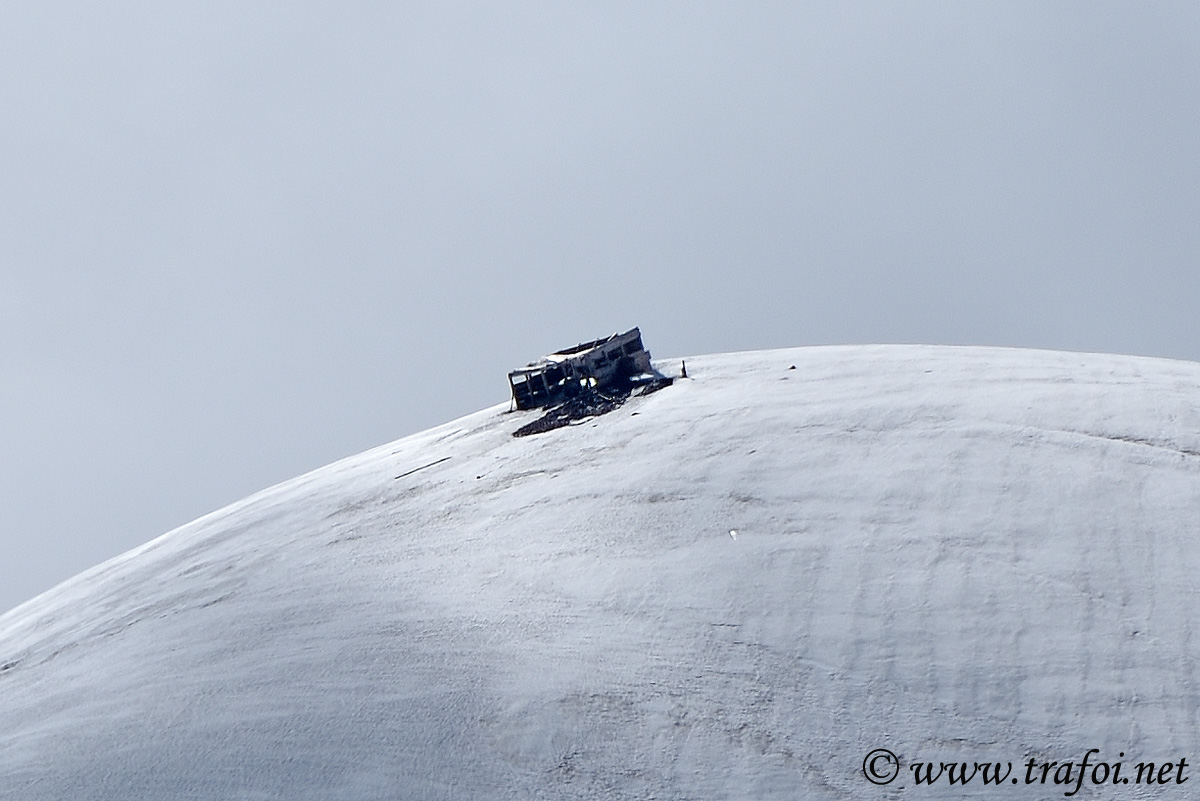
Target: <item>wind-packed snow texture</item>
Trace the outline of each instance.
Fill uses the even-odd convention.
[[[16,799],[770,799],[1063,797],[1063,786],[870,786],[861,771],[870,749],[888,747],[905,760],[1077,760],[1091,747],[1103,758],[1200,759],[1195,591],[1200,558],[1200,364],[1142,358],[1001,349],[875,346],[812,348],[688,358],[688,380],[579,425],[521,439],[510,433],[541,412],[510,413],[501,405],[342,461],[245,499],[82,574],[0,618],[0,797]],[[1079,797],[1147,797],[1159,788],[1085,786]],[[1179,799],[1198,783],[1158,791]]]

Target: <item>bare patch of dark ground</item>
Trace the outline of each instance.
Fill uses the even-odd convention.
[[[548,408],[543,416],[513,431],[513,437],[521,437],[544,432],[567,426],[579,421],[598,416],[619,408],[631,397],[648,395],[671,385],[675,379],[667,377],[657,377],[644,383],[607,387],[602,390],[597,388],[582,388],[577,394],[566,401]]]

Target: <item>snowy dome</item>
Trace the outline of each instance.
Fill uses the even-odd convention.
[[[1200,532],[1200,365],[1156,359],[1006,349],[874,346],[811,348],[687,358],[689,379],[570,427],[518,439],[511,432],[540,414],[497,406],[312,472],[220,510],[76,577],[0,618],[0,797],[29,799],[790,799],[893,798],[904,789],[925,798],[996,797],[981,785],[914,787],[912,763],[1012,762],[1011,798],[1061,797],[1070,787],[1026,783],[1026,760],[1124,763],[1200,761],[1195,619]],[[864,776],[864,757],[885,748],[899,759],[899,778],[878,788]],[[1087,781],[1079,796],[1113,794]]]

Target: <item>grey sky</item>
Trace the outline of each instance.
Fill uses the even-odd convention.
[[[1014,345],[1200,359],[1195,321],[1200,279],[1200,9],[1196,3],[672,3],[7,3],[0,22],[0,611],[87,567],[263,487],[338,458],[506,399],[505,371],[555,348],[639,324],[655,356],[825,343],[908,342]]]

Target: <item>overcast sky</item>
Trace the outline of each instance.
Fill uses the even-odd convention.
[[[0,611],[86,568],[265,486],[507,398],[506,371],[557,348],[638,325],[655,357],[830,343],[904,342],[1007,345],[1200,359],[1200,3],[603,3],[17,2],[0,12]]]

